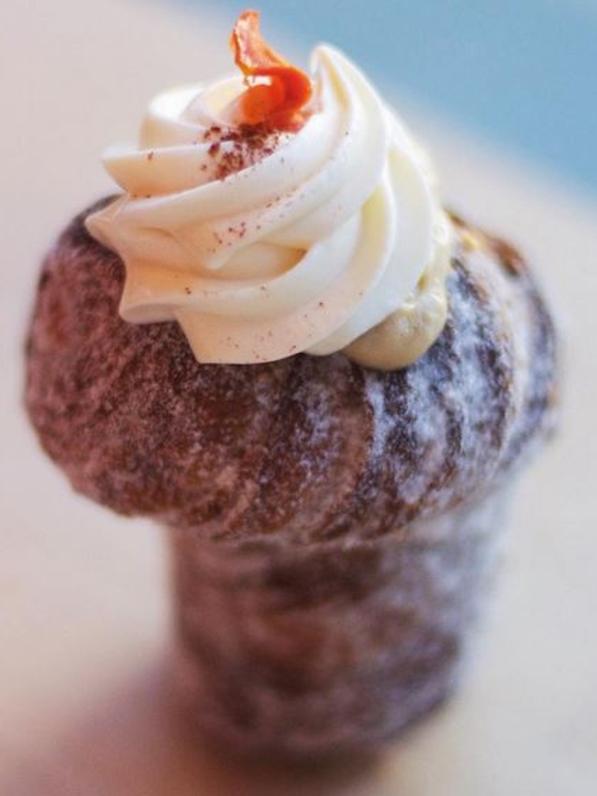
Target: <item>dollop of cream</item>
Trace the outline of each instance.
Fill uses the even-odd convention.
[[[231,127],[227,111],[245,87],[241,77],[226,79],[206,88],[191,86],[173,90],[154,99],[143,123],[138,147],[111,148],[104,156],[105,167],[125,193],[86,221],[90,234],[123,257],[127,273],[119,312],[125,320],[137,323],[177,320],[200,363],[253,363],[277,360],[301,352],[324,355],[343,350],[359,364],[388,370],[409,364],[426,350],[442,330],[446,315],[445,279],[449,266],[450,224],[439,203],[432,168],[397,116],[386,106],[361,72],[339,50],[321,45],[312,55],[314,97],[307,121],[298,132],[262,134],[258,141]]]

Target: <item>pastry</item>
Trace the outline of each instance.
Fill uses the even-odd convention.
[[[173,557],[178,683],[202,732],[243,753],[310,755],[379,748],[453,693],[490,582],[504,514],[519,471],[554,427],[557,381],[554,326],[531,270],[516,249],[442,209],[429,160],[356,66],[331,46],[316,48],[311,78],[287,62],[262,41],[255,12],[244,12],[233,29],[232,51],[244,75],[204,88],[192,86],[157,97],[143,124],[139,147],[113,149],[104,162],[124,191],[85,210],[65,229],[43,263],[26,349],[26,407],[43,447],[79,492],[121,514],[151,517],[166,527]]]

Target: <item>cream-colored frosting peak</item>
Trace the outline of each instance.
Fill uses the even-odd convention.
[[[90,234],[121,255],[127,269],[120,310],[124,320],[140,323],[175,320],[181,325],[199,362],[252,363],[277,360],[302,351],[323,356],[343,349],[358,362],[380,368],[402,367],[424,352],[442,329],[446,313],[444,283],[449,261],[449,223],[440,206],[430,165],[397,117],[386,107],[365,77],[344,55],[327,45],[315,49],[312,60],[314,91],[312,111],[299,131],[262,135],[258,141],[231,127],[227,112],[245,87],[241,77],[224,80],[204,89],[194,86],[173,90],[154,99],[143,124],[138,148],[113,148],[105,154],[105,166],[125,194],[86,220]]]

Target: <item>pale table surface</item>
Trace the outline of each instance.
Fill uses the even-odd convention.
[[[39,259],[52,237],[75,211],[111,188],[98,165],[98,154],[107,143],[132,137],[147,99],[160,88],[227,70],[226,29],[218,19],[190,17],[162,6],[114,0],[18,0],[0,9],[0,51],[2,172],[0,192],[3,257],[0,305],[2,384],[0,412],[0,793],[15,796],[165,796],[249,794],[403,794],[407,796],[592,795],[597,785],[597,587],[596,378],[597,206],[554,186],[504,157],[491,153],[426,118],[418,121],[439,163],[447,198],[458,208],[521,243],[537,265],[561,314],[567,345],[562,434],[523,482],[512,523],[508,560],[475,669],[455,702],[379,762],[321,771],[242,769],[227,758],[206,755],[186,731],[174,707],[167,676],[168,622],[165,560],[158,531],[145,523],[119,520],[74,496],[61,476],[41,455],[20,408],[22,335]]]

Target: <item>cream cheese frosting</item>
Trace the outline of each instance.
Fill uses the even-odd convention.
[[[420,356],[441,332],[446,316],[445,278],[449,267],[450,223],[440,206],[431,165],[396,114],[386,106],[360,70],[335,48],[321,44],[312,54],[313,99],[306,121],[297,132],[278,132],[234,126],[229,110],[246,87],[241,76],[223,80],[205,88],[197,85],[175,89],[153,99],[141,128],[139,146],[111,148],[104,156],[105,167],[125,193],[105,208],[87,218],[90,234],[120,255],[127,269],[120,310],[123,319],[136,323],[177,320],[186,335],[198,361],[208,363],[253,363],[277,360],[301,352],[324,356],[341,350],[363,365],[384,369],[402,367]]]

